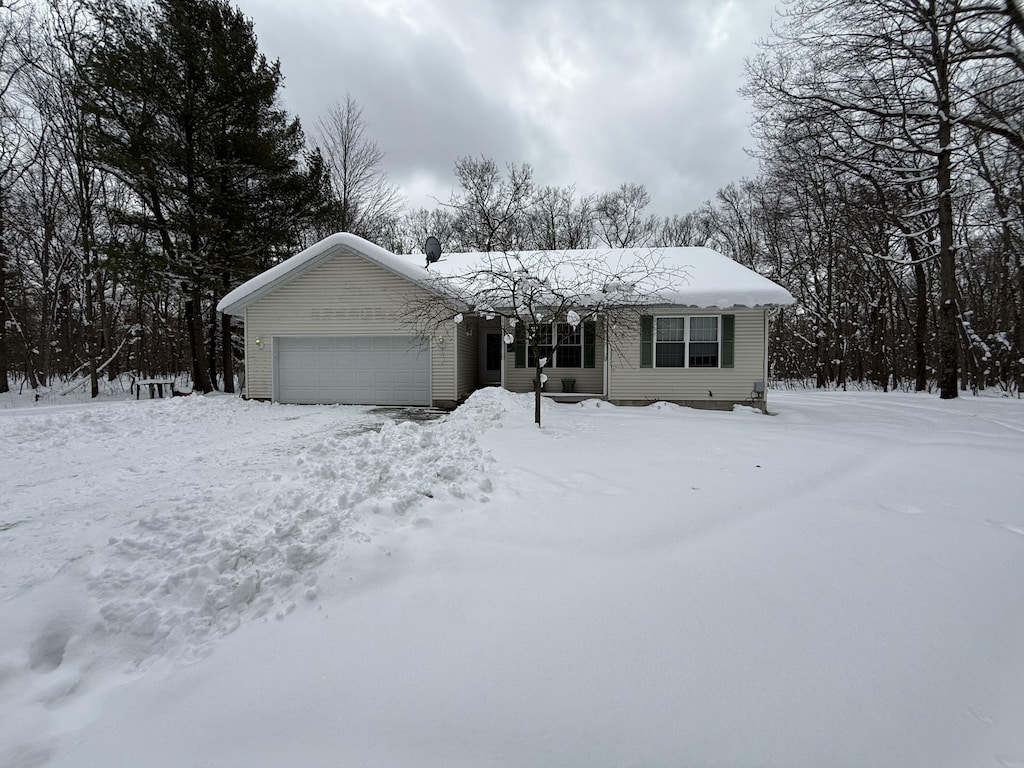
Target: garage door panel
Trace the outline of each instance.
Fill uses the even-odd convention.
[[[426,345],[415,337],[399,336],[354,337],[274,337],[276,397],[280,402],[427,405],[430,401],[430,358]]]
[[[319,388],[324,389],[328,389],[336,384],[344,386],[351,383],[351,377],[347,375],[345,371],[317,371],[315,384]]]

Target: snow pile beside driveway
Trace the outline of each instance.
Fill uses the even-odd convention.
[[[194,397],[151,402],[102,404],[98,406],[7,410],[1,416],[0,465],[4,486],[0,499],[0,746],[0,765],[36,760],[34,747],[5,751],[5,741],[48,730],[42,711],[80,690],[106,664],[138,670],[166,658],[195,659],[211,651],[216,640],[248,620],[289,614],[300,601],[318,597],[318,566],[349,543],[366,544],[374,527],[426,501],[436,505],[462,499],[487,502],[486,457],[475,441],[481,420],[494,421],[501,409],[474,415],[472,408],[450,422],[398,423],[362,407],[301,407],[251,403],[228,397]]]
[[[211,636],[233,631],[245,617],[282,616],[294,609],[298,590],[309,600],[317,597],[317,566],[349,540],[367,541],[363,523],[372,514],[400,515],[424,500],[475,496],[486,502],[487,481],[480,480],[487,464],[476,443],[477,421],[470,412],[454,422],[421,425],[386,421],[378,428],[313,440],[286,466],[249,488],[197,488],[175,495],[170,509],[145,515],[124,535],[111,538],[100,568],[92,568],[86,583],[97,600],[103,632],[127,637],[134,657],[140,661],[160,651],[194,655],[208,649]],[[183,407],[203,408],[198,397]]]

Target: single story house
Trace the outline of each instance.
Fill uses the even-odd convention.
[[[436,291],[439,264],[426,268],[423,256],[399,256],[350,233],[329,236],[231,291],[218,305],[218,310],[245,320],[245,397],[288,403],[332,403],[453,407],[480,387],[498,385],[517,392],[532,391],[534,371],[523,344],[514,340],[499,319],[481,313],[455,317],[425,337],[410,330],[407,308]],[[765,408],[769,319],[778,308],[795,302],[788,290],[708,248],[657,248],[658,257],[685,270],[686,277],[673,286],[664,302],[645,307],[634,328],[582,322],[546,363],[546,395],[562,399],[602,398],[616,404],[641,405],[663,400],[700,407],[729,408],[738,402]],[[454,273],[478,254],[446,254],[442,264]],[[581,255],[595,260],[622,257],[624,250],[596,249]]]

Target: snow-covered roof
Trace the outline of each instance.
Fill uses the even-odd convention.
[[[240,316],[247,305],[269,293],[325,260],[341,246],[384,268],[415,283],[428,283],[433,276],[422,266],[418,265],[408,258],[399,256],[358,236],[348,233],[335,233],[240,285],[225,296],[218,304],[218,312]]]
[[[569,251],[535,251],[521,254],[525,262],[556,264],[569,253],[573,266],[588,262],[608,265],[607,274],[629,274],[632,265],[643,263],[642,273],[653,263],[664,271],[666,282],[656,293],[669,304],[701,308],[714,308],[784,306],[794,304],[795,300],[788,290],[717,251],[703,247],[667,247],[663,248],[585,249]],[[494,258],[494,253],[468,252],[444,254],[440,261],[430,266],[430,273],[447,277],[457,277],[481,268]],[[423,260],[422,254],[403,258]]]
[[[529,252],[530,260],[556,264],[570,252],[575,263],[586,262],[609,264],[612,272],[627,272],[631,263],[656,260],[672,278],[658,294],[666,303],[701,308],[757,307],[791,305],[795,300],[786,289],[712,249],[700,247],[673,247],[669,248],[601,249]],[[328,258],[338,247],[343,247],[396,274],[432,290],[438,290],[438,277],[454,278],[480,268],[496,255],[477,252],[446,254],[428,269],[423,266],[424,255],[397,255],[360,237],[346,232],[331,235],[234,289],[219,302],[217,311],[240,316],[245,307]]]

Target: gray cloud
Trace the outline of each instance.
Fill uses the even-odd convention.
[[[285,102],[309,130],[325,107],[350,93],[362,105],[370,134],[387,154],[388,174],[405,190],[413,205],[429,205],[429,196],[446,199],[452,187],[452,164],[460,155],[485,155],[501,162],[530,162],[541,184],[574,185],[582,192],[611,190],[623,182],[644,183],[652,193],[651,213],[683,213],[697,207],[720,187],[757,169],[742,150],[749,145],[747,106],[735,92],[741,84],[743,59],[754,52],[754,41],[767,33],[773,7],[765,0],[738,0],[710,3],[703,0],[339,0],[327,3],[310,0],[238,0],[239,7],[252,18],[264,53],[280,60],[286,77]]]

